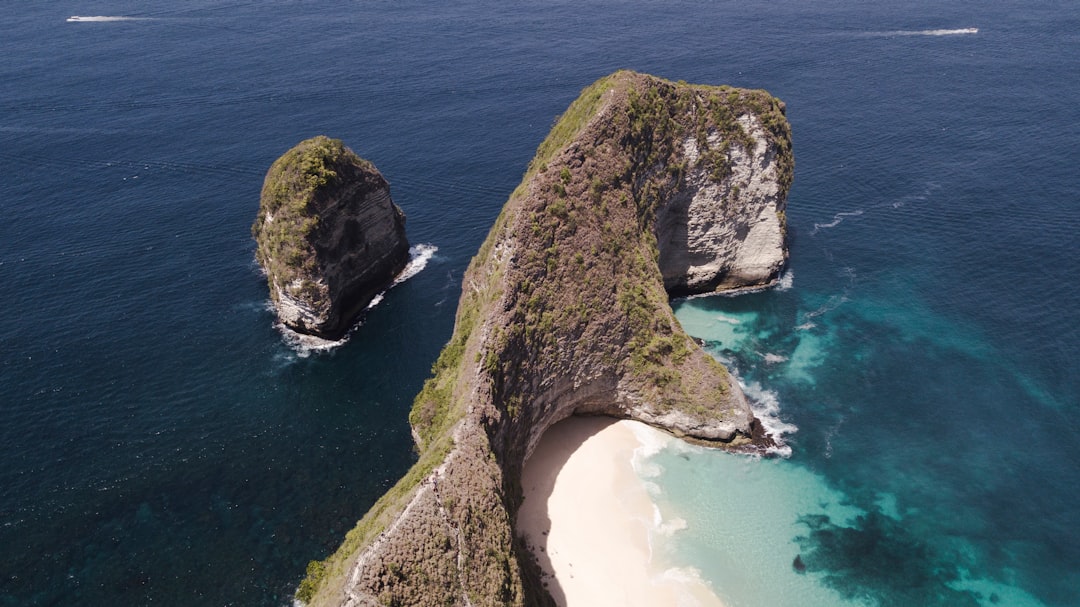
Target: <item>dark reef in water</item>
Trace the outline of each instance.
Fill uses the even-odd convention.
[[[811,515],[802,517],[799,522],[809,527],[808,535],[796,538],[803,552],[796,560],[796,566],[801,561],[806,572],[823,574],[826,584],[848,599],[871,597],[882,607],[980,607],[979,596],[976,592],[952,589],[949,584],[961,581],[961,568],[955,555],[942,553],[922,541],[900,521],[875,510],[855,518],[850,526],[837,525],[827,515]]]

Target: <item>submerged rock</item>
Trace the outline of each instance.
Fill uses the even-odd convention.
[[[358,156],[339,140],[320,136],[301,142],[274,162],[264,179],[259,212],[251,231],[257,243],[256,257],[266,273],[272,299],[281,323],[295,331],[330,339],[340,338],[374,297],[387,287],[409,261],[408,246],[404,228],[405,216],[390,198],[389,185],[374,165]]]
[[[618,72],[585,89],[552,129],[465,274],[454,331],[409,414],[420,461],[363,518],[338,551],[301,584],[297,597],[318,605],[551,605],[532,555],[515,534],[512,523],[521,500],[520,477],[523,465],[547,427],[573,414],[597,414],[643,421],[688,439],[726,448],[765,440],[737,382],[682,329],[669,306],[669,293],[769,284],[785,259],[783,210],[793,165],[783,104],[763,91],[679,84],[632,72]]]

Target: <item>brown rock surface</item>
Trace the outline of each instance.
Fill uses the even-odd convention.
[[[573,414],[597,414],[643,421],[689,439],[721,446],[746,446],[753,440],[754,417],[737,383],[682,330],[668,303],[669,291],[712,290],[718,285],[745,286],[773,281],[783,262],[783,206],[792,173],[789,131],[781,103],[762,91],[677,84],[633,72],[618,72],[586,88],[553,128],[464,276],[454,332],[409,414],[420,457],[412,470],[373,507],[329,560],[312,566],[297,596],[316,605],[548,605],[552,599],[538,582],[534,561],[514,532],[523,464],[547,427]],[[700,231],[682,225],[693,221],[708,227]],[[708,204],[695,203],[706,189]]]
[[[251,230],[257,243],[257,258],[267,275],[272,300],[282,323],[294,331],[329,339],[339,339],[376,294],[385,289],[408,262],[408,243],[404,231],[405,215],[391,200],[387,181],[371,163],[362,159],[339,141],[322,136],[303,141],[273,163],[264,181],[258,216]]]

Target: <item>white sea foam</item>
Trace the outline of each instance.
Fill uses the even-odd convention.
[[[434,255],[438,251],[438,247],[430,244],[419,244],[409,248],[410,260],[405,267],[394,280],[388,288],[375,296],[366,308],[370,310],[382,302],[387,291],[411,278],[423,270]]]
[[[855,217],[863,215],[864,211],[860,209],[853,211],[836,213],[833,217],[833,221],[826,223],[814,223],[814,227],[810,234],[815,234],[820,230],[833,228],[843,222],[846,217]]]
[[[794,273],[789,269],[782,274],[775,282],[761,286],[745,287],[727,291],[698,293],[682,296],[674,299],[673,301],[684,300],[692,300],[701,298],[718,297],[734,298],[739,296],[758,293],[770,290],[787,291],[793,287]]]
[[[755,416],[761,423],[767,434],[776,441],[777,446],[769,449],[768,453],[782,457],[790,457],[792,450],[784,441],[784,436],[797,432],[798,427],[780,419],[780,405],[778,396],[775,391],[764,389],[759,382],[744,383],[740,380],[740,385],[747,397],[752,410]]]
[[[631,424],[631,428],[639,445],[634,451],[631,459],[631,463],[636,475],[643,479],[655,478],[663,474],[663,467],[651,461],[652,457],[672,443],[669,436],[644,424]],[[651,483],[647,483],[647,488],[650,489],[650,493],[659,492],[659,488]]]
[[[354,331],[362,325],[361,321],[356,323],[340,340],[329,340],[309,335],[297,333],[289,329],[280,323],[275,323],[275,327],[282,333],[284,341],[294,350],[299,357],[306,358],[313,353],[328,352],[347,343]],[[382,302],[387,291],[413,277],[423,270],[438,250],[437,246],[429,244],[419,244],[409,248],[410,260],[387,289],[376,295],[365,309],[370,310]],[[272,309],[274,304],[268,301],[267,305]]]
[[[328,352],[347,343],[351,335],[352,330],[339,340],[328,340],[316,336],[298,333],[290,329],[281,323],[275,323],[274,327],[280,331],[286,344],[295,351],[296,355],[301,358],[307,358],[313,353]]]
[[[655,531],[665,537],[672,537],[677,531],[682,531],[688,528],[688,522],[681,518],[673,518],[669,520],[665,520],[660,513],[659,509],[654,503],[655,515]]]
[[[846,420],[845,416],[841,416],[837,422],[826,429],[824,434],[825,442],[824,458],[831,459],[833,452],[833,440],[839,433]]]
[[[673,567],[665,570],[661,575],[662,579],[684,583],[688,583],[701,581],[699,572],[694,567]]]
[[[788,361],[788,357],[782,355],[771,353],[765,353],[763,356],[764,362],[767,364],[775,364]]]
[[[673,584],[676,590],[676,607],[701,607],[701,602],[691,589],[697,587],[712,591],[712,586],[703,577],[700,570],[694,567],[671,567],[666,569],[657,576],[657,582]]]
[[[793,287],[794,275],[792,270],[788,268],[780,277],[774,287],[774,290],[781,291],[785,291],[789,290]]]
[[[657,483],[643,479],[642,484],[649,495],[655,498],[661,496],[663,492],[661,488]],[[662,468],[658,466],[651,467],[645,466],[647,472],[652,473],[654,477],[659,476],[662,472]],[[646,473],[641,473],[635,470],[642,477],[646,476]]]
[[[911,37],[921,36],[930,37],[974,35],[979,33],[980,29],[973,27],[968,28],[950,28],[911,30],[891,30],[856,32],[844,32],[840,35],[845,35],[863,38],[876,38],[906,36]]]
[[[392,285],[397,285],[414,276],[424,269],[438,250],[437,246],[429,244],[418,244],[409,248],[410,261],[394,281]]]
[[[844,303],[850,301],[846,294],[835,295],[830,296],[828,300],[818,308],[810,312],[805,313],[803,317],[805,321],[822,315],[834,310]],[[815,325],[810,322],[806,322],[796,328],[811,328]],[[805,325],[810,325],[809,327],[805,327]]]
[[[883,32],[877,33],[877,35],[884,36],[940,36],[967,35],[978,34],[979,28],[960,28],[958,29],[938,29],[916,30],[903,30]]]
[[[726,323],[734,325],[738,325],[743,324],[741,320],[737,318],[721,314],[715,317],[716,320]]]
[[[147,21],[154,20],[154,18],[148,17],[113,16],[112,16],[72,16],[65,20],[70,23],[73,22],[110,22],[133,21]]]

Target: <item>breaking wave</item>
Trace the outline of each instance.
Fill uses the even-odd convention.
[[[714,297],[720,297],[733,298],[745,295],[759,293],[771,290],[781,291],[785,291],[789,290],[793,287],[794,275],[792,270],[786,269],[775,281],[759,286],[743,287],[721,292],[708,292],[692,294],[678,297],[671,301],[682,300],[690,300]]]
[[[888,30],[856,32],[838,32],[843,35],[866,38],[901,37],[899,36],[913,37],[918,36],[933,37],[974,35],[979,33],[979,28],[969,27],[971,28],[947,28],[912,30]]]
[[[793,424],[785,422],[779,418],[780,410],[779,397],[775,391],[763,388],[759,382],[745,383],[740,379],[740,386],[747,397],[750,406],[756,418],[760,421],[766,432],[776,443],[775,447],[768,448],[766,453],[785,458],[791,457],[792,449],[784,440],[784,436],[798,432],[798,427]]]
[[[278,322],[273,326],[281,332],[286,344],[301,358],[307,358],[313,353],[319,353],[331,351],[347,343],[353,333],[364,323],[362,318],[340,340],[328,340],[315,336],[298,333]],[[387,289],[376,295],[368,305],[366,310],[370,310],[377,306],[383,299],[387,291],[413,277],[423,270],[438,250],[437,246],[429,244],[419,244],[409,248],[410,260]],[[268,304],[273,310],[272,304]]]
[[[672,537],[676,532],[686,530],[688,525],[686,520],[676,517],[669,519],[664,518],[658,505],[653,502],[653,517],[650,534],[655,533],[665,537]],[[650,553],[652,544],[651,537],[650,538]]]
[[[647,481],[657,477],[664,471],[660,466],[651,461],[652,457],[673,443],[672,439],[667,435],[643,424],[633,424],[629,426],[634,434],[639,446],[635,448],[631,459],[631,463],[636,475],[645,481],[650,493],[655,496],[659,490],[657,486]]]
[[[339,340],[328,340],[316,336],[298,333],[290,329],[280,322],[275,322],[274,327],[281,332],[285,343],[292,349],[299,358],[308,358],[313,353],[328,352],[347,343],[355,327]]]
[[[367,307],[367,309],[371,309],[378,305],[383,299],[386,292],[416,275],[425,268],[430,260],[438,250],[438,247],[430,244],[413,245],[409,250],[410,260],[402,271],[395,279],[388,288],[374,297]]]
[[[391,286],[395,286],[411,278],[423,270],[438,250],[437,246],[429,244],[419,244],[409,248],[410,261],[394,281]]]
[[[780,277],[773,288],[777,291],[788,291],[793,287],[794,281],[794,275],[793,270],[787,269]]]

